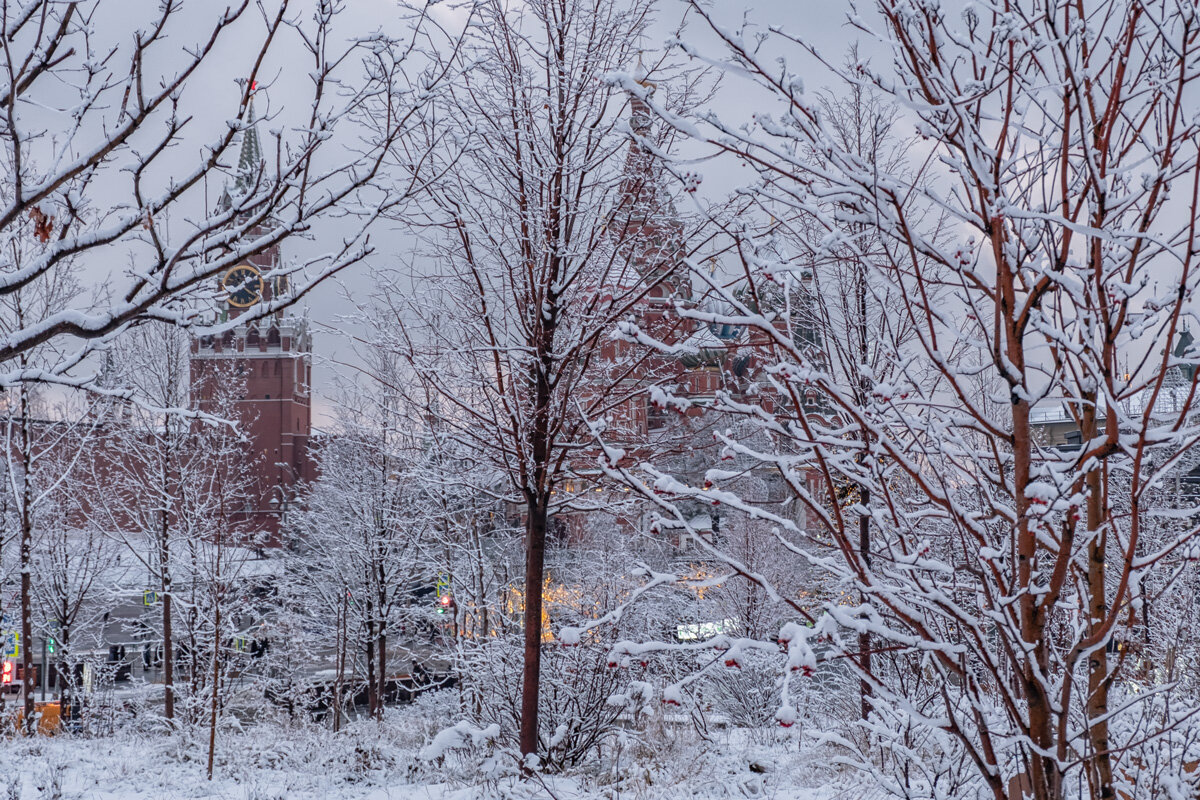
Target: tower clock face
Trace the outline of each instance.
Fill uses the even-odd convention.
[[[230,269],[224,276],[222,280],[222,288],[229,293],[227,302],[234,307],[245,308],[253,305],[261,299],[264,285],[261,275],[256,268],[248,264],[243,264]]]

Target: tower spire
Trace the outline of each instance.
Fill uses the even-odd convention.
[[[262,167],[263,159],[261,147],[257,129],[254,105],[254,96],[257,90],[257,81],[251,87],[248,103],[246,128],[242,131],[240,153],[233,190],[237,194],[245,194],[251,190]]]
[[[241,133],[238,163],[235,167],[232,184],[226,183],[217,206],[222,211],[228,210],[233,204],[234,197],[242,197],[249,193],[255,185],[263,166],[263,156],[257,128],[254,106],[254,96],[257,91],[257,82],[252,82],[248,100],[246,125]]]
[[[683,226],[664,180],[663,167],[652,148],[653,132],[652,110],[647,100],[657,87],[650,79],[639,52],[634,77],[642,92],[630,92],[629,128],[632,134],[617,192],[617,201],[608,225],[620,247],[627,249],[631,267],[644,277],[657,282],[665,276],[675,273],[683,253],[682,242]],[[676,290],[687,291],[686,282],[680,281]]]

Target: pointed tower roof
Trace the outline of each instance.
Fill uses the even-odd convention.
[[[240,153],[236,173],[234,188],[235,193],[244,194],[249,191],[254,184],[263,164],[263,157],[256,122],[254,106],[254,93],[257,89],[252,89],[248,103],[247,114],[247,126],[242,133]]]
[[[642,276],[656,278],[675,273],[682,257],[683,226],[676,209],[673,198],[664,181],[664,170],[656,154],[647,146],[653,134],[652,111],[644,96],[632,95],[630,99],[630,114],[629,123],[632,136],[618,188],[616,205],[609,218],[609,229],[621,247],[631,247],[630,263]],[[644,69],[639,67],[637,74],[638,83],[646,90],[646,98],[653,93],[655,85],[648,81]],[[682,279],[674,289],[689,293],[687,281]]]
[[[222,194],[220,205],[222,209],[230,207],[233,196],[243,196],[250,192],[255,185],[263,167],[264,161],[260,140],[256,124],[257,120],[254,107],[254,95],[257,90],[256,83],[251,89],[248,102],[245,126],[240,135],[238,163],[235,168],[232,186],[227,184]]]
[[[643,97],[631,94],[629,126],[633,135],[626,158],[620,186],[619,203],[616,213],[618,220],[626,224],[643,224],[655,217],[674,216],[674,206],[662,183],[662,170],[653,153],[644,143],[649,142],[652,132],[652,116],[650,106]],[[639,84],[645,89],[648,97],[655,91],[655,85],[647,80],[644,70],[639,68],[636,74]]]

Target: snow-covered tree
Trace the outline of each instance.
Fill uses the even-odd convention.
[[[728,79],[764,101],[750,122],[714,110],[679,127],[754,169],[764,202],[810,218],[821,234],[807,243],[820,258],[880,241],[879,257],[862,260],[871,285],[907,302],[887,311],[889,330],[910,329],[907,344],[891,335],[876,339],[890,372],[849,361],[850,384],[796,340],[797,319],[725,291],[721,321],[758,330],[771,388],[758,403],[724,398],[717,410],[757,420],[770,444],[721,436],[729,451],[778,473],[808,512],[807,533],[789,518],[722,487],[723,471],[713,470],[709,497],[773,522],[798,564],[810,564],[864,596],[860,605],[827,602],[817,614],[792,601],[794,617],[817,628],[785,627],[783,723],[791,724],[788,684],[813,669],[817,636],[831,640],[823,656],[852,666],[872,691],[866,731],[887,760],[862,752],[862,762],[892,794],[908,797],[1153,797],[1196,781],[1189,769],[1195,699],[1176,682],[1139,692],[1142,670],[1127,643],[1140,639],[1146,603],[1168,596],[1193,570],[1195,526],[1168,522],[1194,518],[1194,499],[1165,504],[1156,498],[1188,460],[1197,436],[1195,350],[1175,343],[1193,321],[1196,284],[1197,120],[1188,108],[1200,69],[1200,23],[1190,8],[1121,2],[972,4],[957,14],[940,2],[879,2],[850,22],[886,54],[883,62],[830,63],[803,35],[724,27],[700,1],[690,5],[724,47],[722,55],[683,43],[696,57],[723,60]],[[806,57],[837,82],[835,91],[864,86],[897,103],[921,138],[901,164],[867,158],[836,131],[837,118],[796,72]],[[804,269],[806,254],[746,246],[748,272],[764,282]],[[1044,443],[1038,428],[1055,414],[1075,428],[1078,444]],[[857,646],[864,632],[890,668],[866,670]],[[829,408],[807,414],[805,398],[815,389]],[[859,525],[865,518],[873,531],[869,553],[860,548]],[[839,502],[846,485],[863,488],[862,502]],[[675,482],[675,495],[699,498],[702,487]],[[732,650],[769,646],[747,638],[728,643]],[[668,482],[669,465],[660,464],[649,478]],[[686,521],[660,497],[662,513]],[[946,225],[927,227],[931,209]],[[625,472],[632,487],[647,476]]]
[[[42,686],[50,685],[52,655],[60,712],[78,708],[76,675],[85,654],[103,644],[104,618],[119,595],[124,570],[121,565],[122,549],[106,532],[93,524],[90,512],[93,486],[89,480],[90,457],[103,445],[103,427],[113,404],[104,399],[80,409],[68,409],[55,415],[67,435],[57,439],[48,458],[55,463],[49,474],[62,474],[39,516],[39,531],[33,542],[31,580],[35,603],[36,636],[42,641]],[[72,427],[66,422],[73,417],[78,421]]]
[[[24,725],[27,731],[35,730],[34,701],[33,641],[35,601],[34,553],[41,533],[41,521],[46,515],[55,516],[58,527],[66,522],[56,502],[80,461],[81,454],[94,442],[90,439],[96,422],[94,415],[65,412],[55,406],[36,385],[20,385],[6,395],[3,405],[3,433],[0,444],[4,449],[6,506],[11,508],[16,530],[4,538],[16,544],[17,557],[12,560],[19,573],[19,628],[16,632],[23,673],[22,681]],[[41,282],[16,289],[0,297],[0,332],[15,337],[22,330],[39,326],[59,313],[61,308],[77,301],[82,292],[74,263],[68,260],[57,264],[44,275]],[[39,246],[33,225],[23,222],[16,225],[6,254],[14,265],[26,265],[37,261]],[[62,358],[60,342],[44,341],[16,354],[15,361],[22,370],[39,371]]]
[[[645,389],[636,348],[613,345],[610,331],[655,290],[664,305],[672,291],[688,291],[669,269],[683,244],[682,227],[672,220],[670,200],[653,179],[648,153],[659,140],[642,105],[628,123],[626,95],[610,85],[609,72],[633,67],[652,3],[555,0],[514,7],[502,2],[482,2],[461,57],[471,65],[442,97],[425,135],[430,142],[447,138],[466,143],[458,160],[428,159],[421,174],[429,176],[430,194],[417,223],[429,229],[418,277],[397,276],[380,316],[398,321],[392,330],[381,330],[381,346],[403,357],[415,387],[405,391],[410,405],[437,421],[432,427],[486,465],[486,483],[464,489],[506,503],[524,529],[523,668],[519,748],[524,757],[545,751],[549,739],[538,735],[539,690],[546,541],[555,508],[567,508],[565,485],[580,447],[588,443],[583,419],[607,417],[615,429],[645,421],[626,400]],[[681,91],[660,91],[661,101],[675,108],[689,96],[686,80]]]
[[[204,658],[230,641],[210,615],[223,614],[227,624],[232,613],[228,608],[241,558],[257,544],[232,518],[241,508],[253,483],[248,473],[246,445],[239,428],[252,421],[242,418],[236,403],[242,382],[232,361],[217,375],[207,375],[205,387],[193,386],[189,360],[189,336],[171,325],[155,324],[128,333],[113,346],[103,383],[123,385],[132,397],[117,404],[102,422],[103,436],[87,460],[90,470],[83,510],[91,525],[122,546],[132,563],[140,565],[146,589],[157,597],[146,620],[147,647],[155,664],[161,644],[164,717],[175,720],[182,693],[189,704],[183,719],[193,722],[200,718],[199,693],[208,684],[203,671],[212,665]],[[197,410],[203,399],[207,412]],[[180,668],[189,682],[181,682]]]
[[[400,640],[405,623],[413,628],[412,591],[422,585],[431,590],[436,579],[423,552],[430,531],[419,500],[420,486],[409,469],[414,448],[403,420],[389,404],[366,401],[367,408],[342,406],[337,427],[324,436],[316,455],[320,477],[307,489],[301,501],[304,508],[298,524],[298,556],[292,560],[295,575],[303,586],[304,605],[315,619],[324,620],[325,641],[337,644],[338,685],[335,689],[335,730],[338,722],[346,656],[340,648],[349,647],[349,658],[364,662],[370,714],[382,720],[389,670],[389,646]]]

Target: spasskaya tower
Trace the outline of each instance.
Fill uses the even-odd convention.
[[[221,278],[219,322],[232,323],[224,333],[192,340],[190,368],[194,398],[201,410],[210,410],[221,387],[237,394],[234,404],[242,431],[247,435],[251,485],[247,489],[248,502],[234,514],[238,527],[269,547],[282,545],[287,513],[297,494],[299,482],[311,478],[313,468],[308,449],[311,432],[311,339],[307,317],[280,310],[262,319],[249,319],[249,312],[259,304],[286,296],[289,287],[286,275],[280,274],[280,249],[275,245],[228,270]],[[220,201],[227,208],[251,191],[263,173],[263,159],[251,104],[249,124],[242,136],[235,180],[225,190]],[[270,227],[261,224],[247,230],[248,237],[262,236]]]

